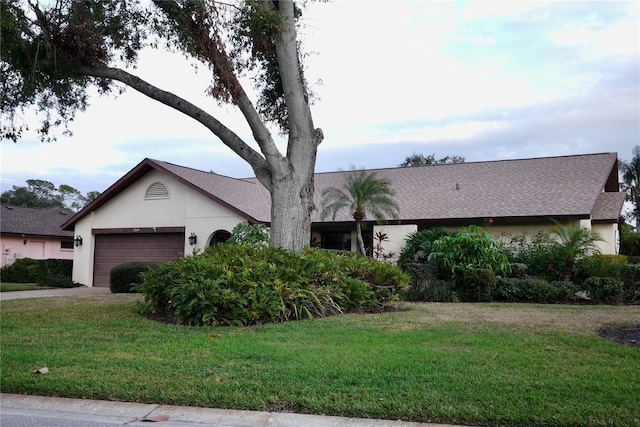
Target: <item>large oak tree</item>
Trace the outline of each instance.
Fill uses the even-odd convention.
[[[271,243],[298,251],[310,242],[310,214],[315,208],[313,203],[314,183],[313,178],[317,149],[323,138],[323,131],[314,127],[309,105],[309,94],[304,77],[296,26],[302,10],[292,1],[251,0],[232,3],[209,0],[153,0],[149,10],[131,0],[61,0],[39,3],[35,0],[1,0],[0,87],[2,91],[0,106],[2,137],[17,142],[25,125],[17,120],[18,113],[33,106],[45,114],[39,130],[43,140],[51,139],[52,128],[62,125],[64,129],[76,112],[87,108],[88,87],[95,86],[102,92],[108,92],[121,83],[196,120],[250,165],[259,181],[271,194]],[[213,78],[208,92],[220,102],[232,104],[240,110],[251,130],[259,151],[205,110],[140,78],[132,72],[140,50],[159,41],[208,66]],[[255,73],[259,98],[251,100],[240,79],[248,69]],[[268,126],[274,122],[288,138],[286,152],[279,152]]]

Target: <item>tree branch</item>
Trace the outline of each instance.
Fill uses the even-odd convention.
[[[135,76],[121,69],[102,66],[96,67],[80,67],[76,70],[83,75],[99,78],[104,78],[119,81],[143,94],[176,110],[192,118],[202,124],[237,154],[251,165],[257,177],[266,188],[270,190],[271,182],[271,172],[264,157],[248,145],[235,133],[224,125],[218,120],[200,108],[178,96],[170,92],[162,90]]]

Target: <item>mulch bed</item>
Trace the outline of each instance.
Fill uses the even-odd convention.
[[[625,345],[635,347],[640,347],[640,325],[633,327],[629,328],[611,329],[603,329],[599,331],[599,335],[604,338],[608,340],[613,341]]]

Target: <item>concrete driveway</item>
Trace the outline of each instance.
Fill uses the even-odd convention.
[[[104,294],[110,293],[110,289],[107,287],[90,287],[82,286],[84,287],[66,288],[61,288],[37,290],[5,292],[0,292],[0,301],[16,299],[47,297],[74,296]]]

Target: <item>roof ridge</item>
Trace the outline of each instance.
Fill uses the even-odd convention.
[[[430,167],[437,166],[470,165],[521,161],[545,160],[554,159],[569,158],[593,156],[614,155],[617,157],[617,153],[611,152],[602,152],[598,153],[594,153],[572,154],[552,156],[543,156],[527,158],[507,159],[489,160],[485,160],[456,163],[448,163],[428,165],[423,165],[404,167],[399,166],[391,167],[367,168],[361,168],[345,170],[318,172],[314,172],[315,175],[323,175],[363,170],[370,172],[381,171],[410,169],[415,168]]]
[[[253,184],[256,182],[248,181],[253,178],[239,178],[233,177],[226,175],[217,173],[212,171],[208,172],[204,170],[192,167],[181,165],[174,163],[160,160],[148,158],[148,160],[157,164],[160,165],[164,164],[183,169],[187,169],[193,171],[205,174],[210,174],[215,176],[243,182]]]

